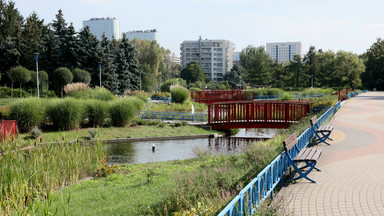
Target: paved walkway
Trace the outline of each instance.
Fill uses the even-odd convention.
[[[287,208],[294,215],[303,215],[307,216],[318,215],[379,215],[384,215],[384,92],[368,92],[346,101],[331,123],[336,128],[330,137],[334,139],[330,146],[323,144],[318,145],[323,148],[323,153],[319,160],[318,165],[322,172],[313,171],[308,175],[319,183],[316,184],[310,183],[305,180],[300,180],[294,184],[290,184],[281,190],[278,196],[283,196],[287,203]]]

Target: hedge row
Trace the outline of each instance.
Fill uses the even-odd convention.
[[[124,99],[120,99],[108,102],[96,100],[80,100],[72,98],[60,99],[43,99],[37,100],[34,98],[22,99],[18,100],[11,104],[9,111],[9,118],[17,120],[19,129],[24,132],[28,131],[35,127],[39,127],[43,125],[50,125],[59,130],[71,130],[79,127],[81,123],[86,123],[91,126],[102,125],[106,123],[106,118],[111,118],[111,125],[120,127],[127,125],[134,117],[136,111],[142,108],[145,105],[143,101],[134,97]]]

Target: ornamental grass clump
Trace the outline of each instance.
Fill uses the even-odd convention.
[[[70,96],[72,92],[74,92],[90,89],[90,87],[85,83],[78,82],[76,83],[71,83],[64,86],[64,90],[67,96]]]
[[[58,99],[52,100],[48,106],[47,112],[49,119],[56,128],[60,130],[71,130],[77,128],[81,122],[83,118],[83,102],[75,99],[68,98],[66,99]]]
[[[88,124],[92,126],[101,126],[104,124],[109,112],[109,104],[105,102],[97,100],[88,100],[85,104],[85,110],[86,116],[88,119]]]
[[[134,118],[136,109],[132,101],[130,100],[122,99],[116,101],[112,103],[110,109],[109,108],[112,126],[121,127],[125,126]]]
[[[30,98],[28,99],[24,99],[16,100],[10,107],[10,115],[11,119],[17,120],[18,126],[18,127],[21,131],[26,132],[30,131],[32,128],[40,126],[44,119],[45,115],[45,108],[44,104],[41,100],[37,100],[34,98]]]
[[[173,86],[171,90],[172,101],[176,103],[183,103],[187,101],[189,97],[189,92],[186,88],[179,86]]]
[[[51,191],[56,190],[61,187],[66,186],[83,178],[90,176],[97,170],[100,165],[100,161],[104,154],[104,146],[102,142],[98,142],[92,145],[66,144],[38,145],[28,151],[15,151],[17,146],[13,143],[8,143],[4,145],[0,145],[0,152],[5,152],[0,158],[0,215],[41,215],[32,213],[37,210],[36,204],[41,200],[48,199]]]
[[[106,101],[110,101],[115,99],[116,97],[113,93],[108,90],[104,88],[97,88],[93,89],[87,89],[76,91],[71,92],[67,95],[70,97],[87,100],[88,99],[92,99]]]

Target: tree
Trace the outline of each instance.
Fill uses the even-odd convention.
[[[39,80],[39,87],[41,96],[43,96],[45,90],[48,89],[48,80],[49,82],[48,74],[44,71],[40,71],[38,72]],[[33,89],[35,89],[37,86],[37,76],[36,71],[30,71],[31,75],[31,83],[30,87]]]
[[[64,67],[60,67],[55,70],[53,74],[53,79],[55,83],[56,87],[58,87],[61,95],[62,98],[63,96],[64,86],[67,84],[71,83],[73,79],[73,75],[69,69]]]
[[[90,84],[91,80],[91,76],[90,73],[84,70],[77,68],[76,68],[72,70],[73,78],[73,82],[79,82],[83,83]]]
[[[240,54],[240,65],[244,68],[245,72],[245,79],[246,81],[255,85],[269,85],[270,81],[271,70],[271,66],[273,62],[269,55],[265,51],[264,47],[255,47],[251,45],[244,50]]]
[[[306,73],[304,74],[307,76],[303,79],[308,82],[304,83],[304,86],[309,86],[311,83],[311,79],[313,79],[313,87],[320,86],[320,82],[317,80],[320,80],[322,76],[319,73],[320,66],[318,60],[316,48],[314,46],[310,46],[308,53],[304,56],[303,61],[306,68]]]
[[[242,78],[244,78],[245,77],[241,77],[241,69],[236,65],[234,65],[230,72],[225,73],[224,77],[224,81],[227,81],[232,88],[235,89],[239,87],[240,85],[241,87],[243,86],[242,82]]]
[[[10,72],[10,76],[12,81],[12,91],[13,89],[13,83],[18,83],[20,88],[20,97],[21,99],[22,91],[22,84],[27,83],[31,78],[30,71],[27,69],[21,66],[17,66],[19,67],[12,68]]]
[[[103,33],[100,43],[100,53],[99,55],[102,68],[101,72],[102,82],[102,86],[113,92],[118,88],[119,81],[117,79],[116,69],[116,65],[114,64],[114,60],[116,49],[117,51],[117,41],[115,40],[111,41],[107,39]]]
[[[188,84],[197,82],[198,81],[204,82],[205,78],[204,71],[196,61],[191,61],[193,62],[188,63],[185,68],[181,71],[180,76],[182,79],[186,80]]]
[[[278,88],[280,88],[285,87],[285,83],[283,77],[284,79],[284,73],[285,71],[282,65],[283,64],[279,64],[278,61],[275,61],[271,68],[271,81],[270,83],[271,87]]]
[[[288,65],[285,66],[286,72],[287,72],[286,75],[285,81],[286,79],[287,86],[300,87],[304,86],[302,81],[304,76],[304,68],[301,56],[299,55],[295,55],[292,61],[290,60]]]
[[[321,87],[339,87],[340,85],[339,80],[338,80],[334,78],[338,75],[335,73],[336,56],[334,52],[330,50],[329,51],[318,53],[319,71],[320,76],[318,79],[319,82]]]
[[[376,42],[369,48],[366,54],[367,54],[366,69],[362,76],[364,85],[368,88],[371,89],[375,88],[378,90],[384,90],[384,40],[380,38],[378,38]]]
[[[5,0],[0,0],[0,43],[8,37],[15,37],[19,26],[21,26],[23,19],[19,12],[15,7],[15,3],[11,1],[10,0],[8,4]]]
[[[333,78],[337,80],[338,80],[342,87],[352,88],[356,87],[360,87],[362,84],[360,76],[364,72],[365,68],[364,64],[362,59],[358,59],[360,58],[355,54],[348,52],[342,51],[338,51],[336,57],[335,70],[335,74],[338,76]]]

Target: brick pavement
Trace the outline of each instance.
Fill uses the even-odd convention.
[[[313,171],[308,175],[319,183],[311,183],[304,179],[299,180],[296,184],[289,184],[280,191],[278,196],[283,196],[287,203],[287,209],[295,215],[369,215],[384,215],[384,92],[367,92],[347,101],[343,104],[341,109],[336,115],[330,124],[334,124],[335,130],[330,137],[335,139],[330,146],[323,144],[318,145],[323,149],[323,153],[318,162],[318,167],[322,169],[322,172]]]

